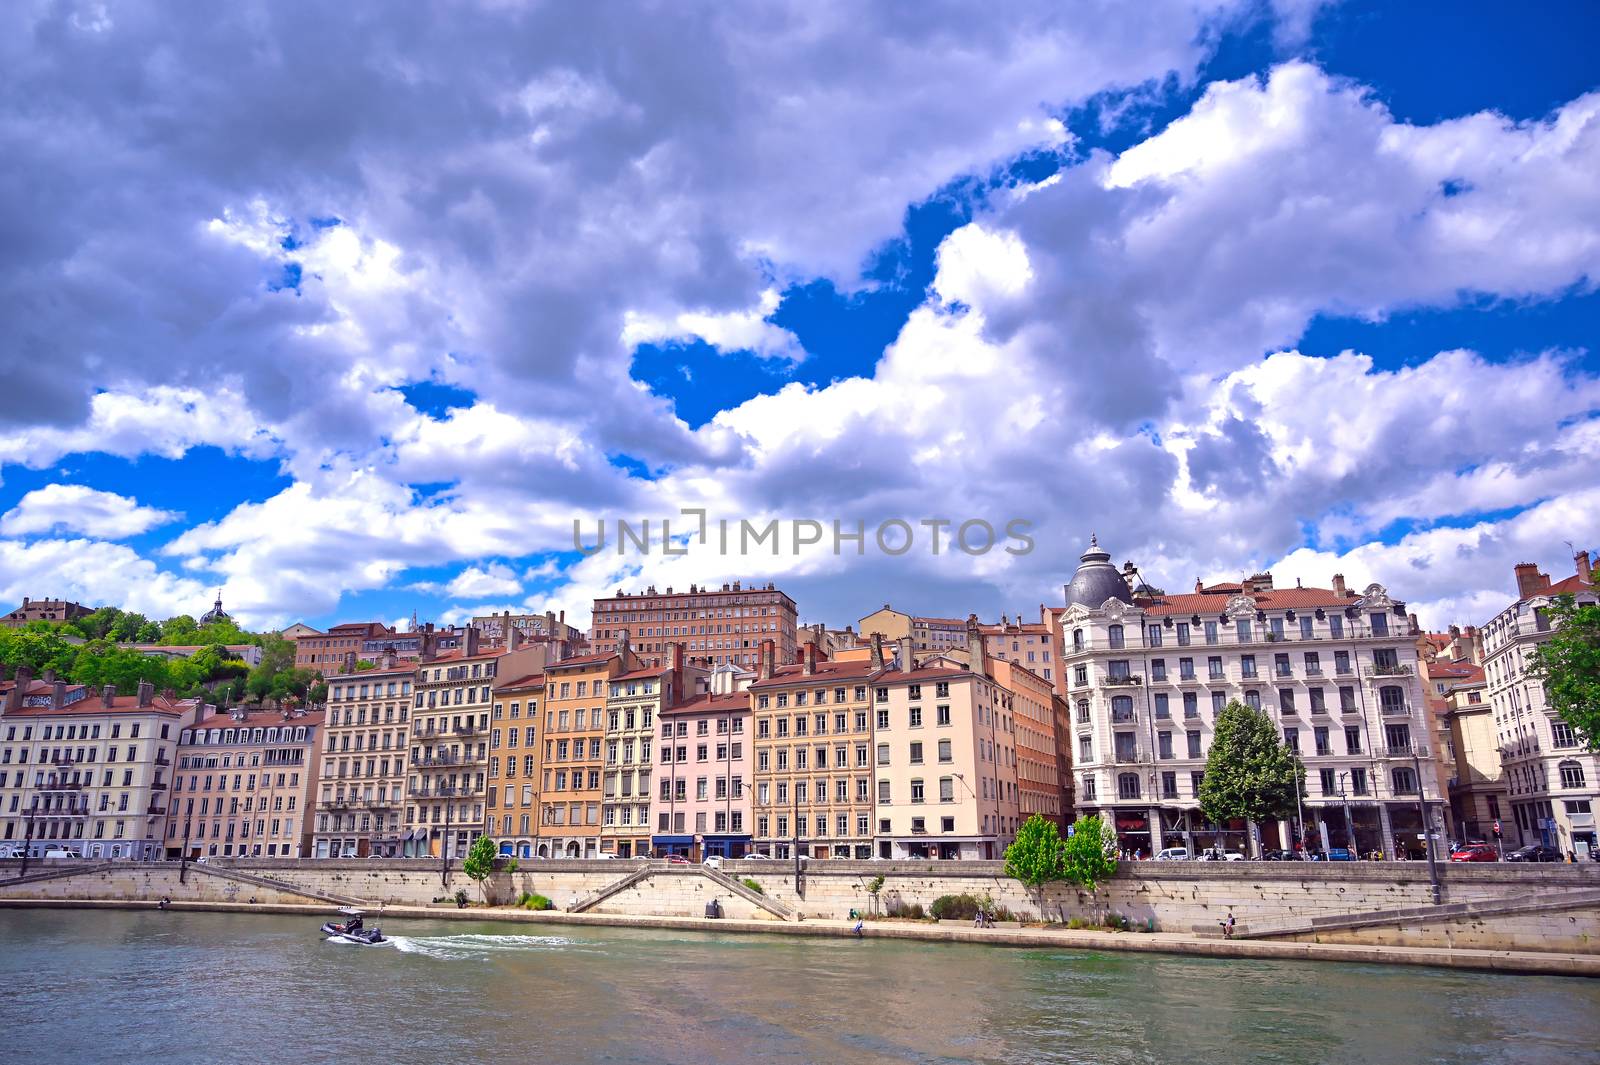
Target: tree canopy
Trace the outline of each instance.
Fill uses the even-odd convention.
[[[1233,700],[1217,715],[1213,728],[1213,739],[1198,797],[1203,813],[1213,824],[1240,818],[1256,822],[1287,818],[1294,814],[1303,780],[1303,771],[1265,713]]]
[[[1063,878],[1094,894],[1101,884],[1112,876],[1117,868],[1116,849],[1116,837],[1102,817],[1085,815],[1079,818],[1074,824],[1071,832],[1063,844]]]
[[[1531,655],[1530,674],[1544,684],[1550,709],[1575,730],[1591,750],[1600,750],[1600,606],[1578,606],[1572,595],[1557,596],[1546,613],[1553,630],[1550,638],[1537,647]]]
[[[1004,870],[1006,875],[1018,881],[1034,892],[1042,915],[1044,910],[1043,895],[1045,885],[1065,878],[1065,863],[1062,843],[1056,824],[1035,812],[1019,827],[1015,839],[1007,848],[1004,855]]]
[[[487,898],[487,879],[493,871],[497,853],[497,846],[494,840],[487,835],[480,835],[472,843],[462,865],[463,872],[471,879],[477,882]]]

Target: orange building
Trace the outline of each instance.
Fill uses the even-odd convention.
[[[1025,820],[1036,812],[1064,827],[1069,821],[1070,803],[1064,785],[1070,778],[1070,764],[1057,742],[1058,729],[1066,726],[1066,703],[1054,692],[1053,685],[1027,666],[1013,661],[995,658],[988,661],[989,672],[997,684],[1012,694],[1011,708],[1015,726],[1016,780],[1020,820]]]
[[[610,679],[645,667],[630,648],[626,631],[621,632],[617,643],[618,651],[580,656],[550,663],[545,668],[544,715],[538,779],[540,814],[536,831],[538,856],[594,857],[600,853],[607,692]]]
[[[544,702],[545,674],[541,672],[508,678],[494,688],[489,766],[488,829],[498,842],[499,853],[521,857],[533,856],[539,809],[539,715]]]

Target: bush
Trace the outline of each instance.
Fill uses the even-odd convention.
[[[1067,925],[1068,929],[1083,929],[1089,926],[1082,918],[1077,917],[1073,917],[1068,920]]]
[[[758,894],[765,895],[764,889],[761,886],[754,878],[743,877],[740,882],[748,889]]]
[[[554,910],[554,904],[552,900],[540,894],[524,892],[518,899],[518,906],[530,910],[539,911]]]
[[[899,918],[921,920],[926,919],[927,915],[921,903],[905,903],[896,898],[890,900],[887,906],[887,916],[894,918]]]
[[[931,907],[931,915],[938,920],[973,920],[983,905],[982,901],[968,892],[957,895],[944,895],[935,900]]]
[[[458,889],[454,895],[454,900],[458,907],[464,908],[468,902],[468,893],[463,889]]]

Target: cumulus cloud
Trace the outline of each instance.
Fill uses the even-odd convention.
[[[99,539],[124,539],[177,520],[182,516],[177,513],[140,505],[132,498],[79,485],[55,483],[26,493],[15,507],[0,517],[0,535],[23,536],[57,532],[75,532]]]
[[[125,545],[77,538],[24,541],[0,539],[0,600],[17,603],[25,596],[36,598],[64,598],[92,606],[113,605],[161,619],[179,614],[198,615],[210,606],[212,587],[190,578],[177,577]]]
[[[415,590],[429,594],[442,595],[454,599],[477,598],[500,595],[517,595],[523,587],[511,567],[503,563],[491,563],[486,566],[468,566],[447,582],[417,582],[410,586]]]

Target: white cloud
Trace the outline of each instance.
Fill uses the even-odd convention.
[[[481,598],[491,596],[517,595],[522,591],[522,586],[512,568],[502,563],[491,563],[486,566],[468,566],[447,582],[418,582],[410,586],[415,590],[430,594],[443,595],[453,599]]]
[[[189,578],[176,577],[124,545],[86,539],[0,540],[0,601],[19,603],[22,597],[63,598],[89,605],[114,605],[158,619],[185,613],[196,616],[209,608],[214,587]]]
[[[81,533],[96,539],[123,539],[180,519],[180,514],[140,505],[132,498],[79,485],[55,483],[27,492],[14,508],[0,517],[0,534],[11,536],[27,536],[61,531]]]
[[[683,312],[667,316],[656,316],[629,311],[625,317],[621,339],[630,349],[640,344],[699,339],[722,352],[750,351],[760,357],[799,362],[806,354],[794,334],[766,320],[777,310],[780,302],[779,292],[770,288],[762,292],[759,305],[751,310],[721,313]]]

